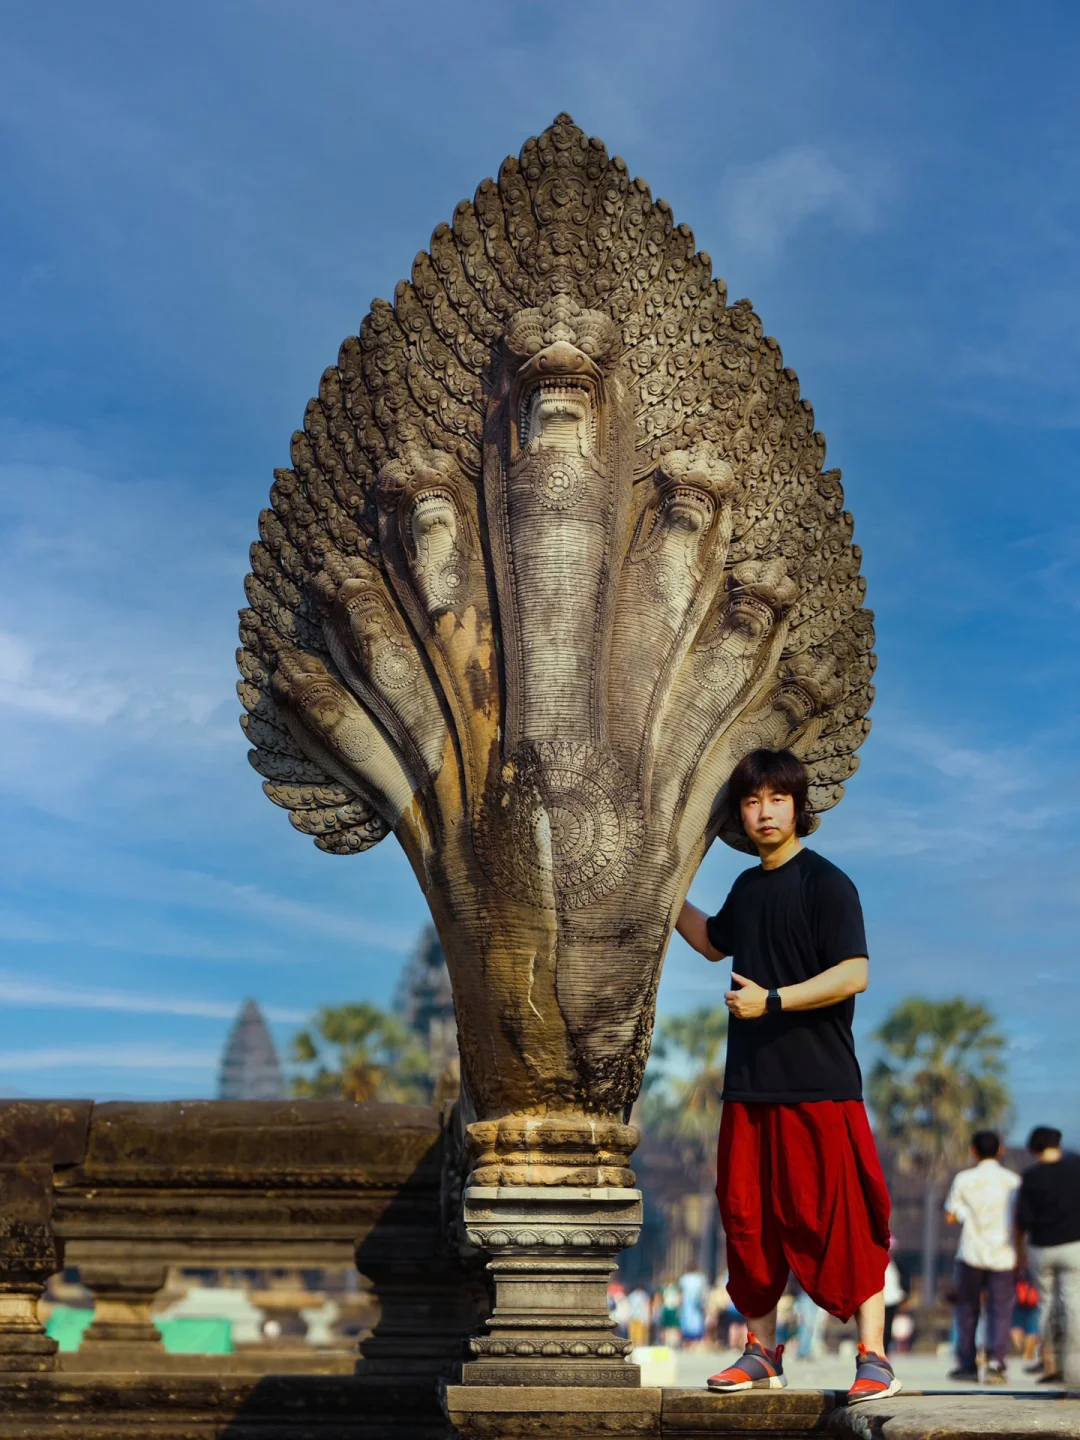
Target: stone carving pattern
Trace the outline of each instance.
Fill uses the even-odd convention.
[[[565,1357],[576,1359],[591,1358],[611,1359],[628,1356],[633,1348],[631,1343],[616,1336],[599,1339],[593,1336],[567,1339],[550,1338],[536,1342],[525,1340],[512,1342],[499,1338],[476,1336],[468,1343],[473,1354],[480,1356],[542,1357],[546,1358]]]
[[[448,953],[458,1009],[465,1083],[480,1120],[514,1114],[619,1117],[638,1091],[660,969],[675,914],[708,842],[744,843],[725,808],[723,784],[735,761],[755,745],[792,745],[808,763],[816,811],[838,802],[870,722],[873,629],[842,491],[797,380],[746,300],[731,304],[688,228],[607,150],[562,115],[436,230],[391,303],[378,300],[323,377],[260,520],[240,628],[243,722],[266,793],[324,851],[356,854],[394,831],[421,881]],[[581,1163],[551,1163],[552,1183],[625,1183],[628,1170]],[[546,1163],[542,1154],[506,1162],[509,1182]]]

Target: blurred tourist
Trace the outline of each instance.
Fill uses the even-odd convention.
[[[718,1279],[710,1295],[710,1306],[714,1306],[716,1314],[715,1329],[717,1349],[727,1347],[740,1350],[745,1346],[747,1329],[745,1321],[731,1300],[728,1285],[728,1275],[726,1273],[722,1279]]]
[[[1080,1155],[1062,1152],[1060,1130],[1041,1125],[1032,1131],[1026,1146],[1037,1161],[1023,1176],[1016,1213],[1017,1232],[1022,1250],[1026,1239],[1031,1272],[1041,1294],[1041,1323],[1044,1346],[1049,1338],[1053,1341],[1054,1364],[1042,1378],[1047,1383],[1061,1379],[1067,1387],[1080,1386]]]
[[[916,1328],[915,1320],[908,1307],[907,1299],[901,1302],[892,1324],[892,1344],[899,1353],[907,1353],[912,1350],[915,1338]]]
[[[794,1308],[797,1321],[796,1340],[796,1357],[802,1360],[810,1361],[818,1358],[820,1353],[819,1337],[822,1319],[826,1313],[799,1285],[794,1300]]]
[[[999,1164],[1000,1138],[994,1131],[980,1130],[973,1135],[970,1148],[976,1164],[956,1175],[945,1203],[947,1221],[962,1226],[955,1275],[957,1343],[957,1366],[949,1375],[954,1380],[978,1382],[976,1335],[984,1294],[986,1298],[986,1384],[1005,1384],[1018,1255],[1013,1238],[1015,1199],[1021,1177]]]
[[[627,1293],[624,1286],[619,1281],[613,1281],[608,1284],[607,1295],[608,1311],[615,1323],[617,1333],[623,1338],[627,1338],[629,1317],[627,1299]]]
[[[727,1289],[722,1278],[718,1276],[714,1284],[710,1287],[706,1301],[705,1316],[705,1344],[711,1348],[720,1348],[726,1341],[726,1316],[731,1304]]]
[[[663,1341],[663,1313],[664,1309],[663,1288],[659,1287],[653,1290],[650,1311],[650,1321],[652,1341],[652,1345],[661,1345]]]
[[[649,1292],[638,1284],[627,1296],[629,1339],[635,1348],[648,1347],[650,1339],[650,1328],[651,1308]]]
[[[885,1345],[887,1354],[892,1344],[894,1323],[899,1307],[907,1296],[903,1286],[901,1276],[893,1254],[896,1241],[890,1241],[890,1256],[885,1275],[884,1290],[885,1318]]]
[[[661,1323],[662,1343],[670,1348],[679,1349],[681,1342],[681,1334],[679,1318],[680,1298],[679,1285],[669,1280],[665,1285],[662,1297]]]
[[[778,1300],[776,1318],[778,1343],[787,1346],[795,1333],[798,1325],[794,1296],[789,1288],[785,1290]]]
[[[705,1275],[696,1270],[685,1273],[679,1280],[680,1305],[679,1310],[679,1323],[682,1341],[689,1348],[699,1348],[705,1332],[705,1305],[707,1282]]]

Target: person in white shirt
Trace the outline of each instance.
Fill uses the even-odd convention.
[[[956,1265],[957,1367],[950,1375],[950,1379],[977,1381],[976,1331],[984,1293],[986,1297],[987,1341],[986,1384],[1004,1384],[1016,1279],[1017,1256],[1014,1239],[1014,1211],[1020,1176],[999,1164],[1000,1137],[985,1129],[972,1136],[971,1151],[977,1164],[956,1174],[944,1206],[948,1223],[962,1225]]]

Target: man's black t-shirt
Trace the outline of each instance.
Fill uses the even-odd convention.
[[[1032,1246],[1041,1247],[1080,1242],[1080,1154],[1066,1153],[1057,1162],[1038,1162],[1023,1174],[1017,1203],[1016,1220],[1019,1228],[1028,1233]]]
[[[800,983],[847,958],[868,956],[861,905],[855,886],[840,869],[815,852],[804,848],[776,870],[756,866],[739,874],[720,913],[706,921],[710,944],[731,958],[734,971],[768,989]],[[855,997],[812,1011],[783,1013],[754,1020],[730,1018],[724,1096],[733,1101],[795,1103],[822,1100],[861,1100],[862,1080],[851,1031]]]

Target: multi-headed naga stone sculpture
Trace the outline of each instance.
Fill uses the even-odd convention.
[[[625,1123],[645,1066],[661,962],[688,885],[713,838],[744,845],[725,810],[725,779],[750,748],[790,746],[808,763],[816,812],[837,804],[869,723],[872,630],[838,473],[823,470],[824,444],[796,379],[746,301],[730,304],[688,229],[601,145],[562,115],[436,230],[391,304],[379,300],[323,378],[261,520],[241,626],[244,724],[266,792],[323,851],[355,855],[394,831],[422,885],[446,951],[457,1006],[464,1088],[472,1105],[473,1184],[628,1185],[633,1133]]]

